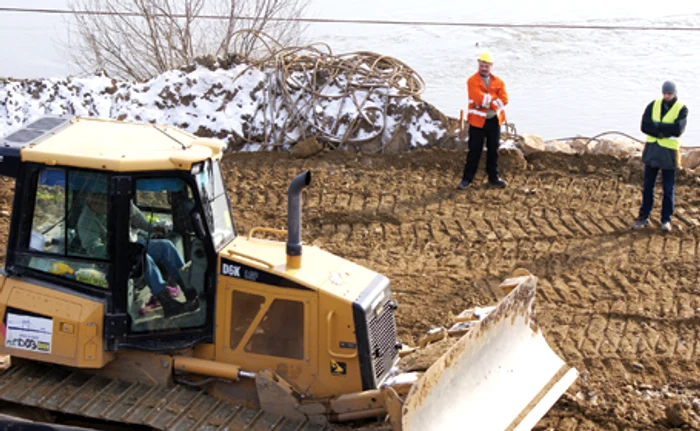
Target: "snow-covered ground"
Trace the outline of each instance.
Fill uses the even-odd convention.
[[[281,80],[277,68],[258,69],[244,63],[223,69],[215,64],[208,67],[200,65],[164,73],[144,83],[135,83],[112,79],[106,76],[54,78],[29,80],[0,80],[0,136],[7,135],[43,115],[85,116],[174,125],[201,136],[217,137],[245,150],[255,150],[277,146],[286,147],[311,135],[334,146],[346,144],[360,146],[370,142],[383,146],[389,143],[398,130],[404,130],[410,147],[423,146],[445,139],[447,131],[446,119],[435,109],[415,97],[401,96],[398,89],[388,85],[375,88],[363,86],[356,76],[340,75],[321,86],[309,78],[309,72],[295,72]]]

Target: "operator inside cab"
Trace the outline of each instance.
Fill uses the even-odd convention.
[[[170,317],[197,310],[199,306],[196,291],[184,296],[190,299],[182,302],[175,299],[192,288],[187,287],[180,273],[186,263],[176,249],[172,241],[162,236],[168,233],[168,225],[164,223],[152,224],[132,201],[130,207],[130,242],[139,244],[145,248],[143,275],[152,295],[139,311],[140,315],[146,315],[154,309],[162,306],[164,317]],[[82,246],[90,255],[106,257],[107,219],[110,207],[108,196],[102,193],[89,193],[78,221],[77,230]]]

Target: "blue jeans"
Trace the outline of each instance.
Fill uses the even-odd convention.
[[[159,265],[165,269],[170,277],[174,278],[180,286],[185,286],[179,271],[184,265],[184,263],[173,243],[169,240],[165,239],[149,239],[146,251],[146,270],[145,275],[152,294],[156,295],[164,290],[168,284],[164,279],[159,268]]]
[[[639,219],[649,219],[653,206],[654,200],[654,190],[658,173],[660,169],[645,164],[643,200],[639,212]],[[663,199],[661,213],[661,223],[670,222],[674,207],[674,200],[675,170],[662,170],[663,194]]]

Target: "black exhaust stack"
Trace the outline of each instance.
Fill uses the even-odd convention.
[[[297,269],[301,268],[302,243],[301,242],[301,225],[302,205],[301,192],[303,188],[310,184],[312,174],[308,171],[295,177],[290,184],[288,191],[288,238],[286,246],[287,262],[287,268],[293,269]]]

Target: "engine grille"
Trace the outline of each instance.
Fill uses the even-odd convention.
[[[371,315],[368,318],[370,353],[373,363],[376,382],[380,382],[384,375],[389,372],[398,354],[396,347],[397,338],[396,335],[396,328],[394,316],[394,308],[389,300],[383,306],[380,313],[376,314],[370,311]]]

